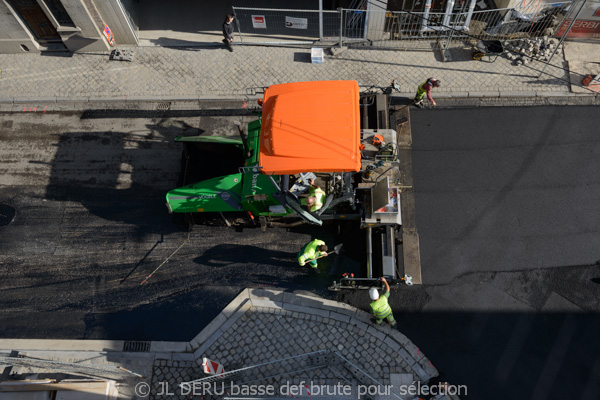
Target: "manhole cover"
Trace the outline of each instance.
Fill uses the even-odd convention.
[[[16,210],[11,206],[7,204],[1,203],[0,204],[0,226],[4,226],[10,224],[14,219],[16,215]]]

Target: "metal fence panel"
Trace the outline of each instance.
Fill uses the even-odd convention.
[[[339,11],[324,10],[321,15],[319,10],[301,10],[233,7],[241,43],[248,44],[309,44],[319,40],[332,41],[338,40],[340,29]]]
[[[538,3],[534,6],[521,6],[510,9],[498,9],[482,11],[474,11],[475,1],[461,3],[460,7],[444,12],[433,12],[389,11],[354,9],[325,10],[321,13],[317,10],[296,10],[234,7],[241,42],[247,44],[296,44],[311,45],[316,42],[330,44],[346,44],[361,43],[382,48],[417,50],[421,49],[432,50],[431,42],[458,40],[469,41],[485,39],[503,40],[517,38],[528,38],[555,35],[572,9],[573,2],[566,2],[547,4]]]
[[[483,11],[476,11],[468,10],[449,15],[441,13],[386,12],[384,26],[369,25],[368,29],[377,31],[381,33],[379,40],[373,40],[370,44],[380,47],[413,49],[418,48],[431,49],[431,41],[450,40],[473,40],[490,39],[503,40],[517,38],[529,38],[555,35],[568,14],[571,2],[549,4],[544,8],[521,7],[513,9],[499,9]],[[383,20],[380,18],[371,18],[371,20]]]
[[[478,37],[482,39],[493,38],[531,37],[550,36],[555,35],[568,13],[570,6],[574,3],[568,2],[549,4],[547,8],[538,8],[525,7],[510,9],[493,10],[485,12],[479,11],[473,13],[472,22],[470,26],[470,34]]]

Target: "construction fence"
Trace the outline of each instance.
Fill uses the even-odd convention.
[[[282,45],[301,45],[312,46],[316,44],[327,46],[346,45],[365,45],[381,48],[415,50],[432,50],[431,42],[439,41],[464,41],[520,39],[555,36],[577,8],[575,2],[547,3],[537,2],[533,5],[524,5],[514,8],[475,11],[476,0],[462,2],[458,6],[454,4],[443,12],[429,12],[430,7],[421,12],[405,11],[387,11],[356,9],[320,10],[301,10],[233,7],[241,44]]]

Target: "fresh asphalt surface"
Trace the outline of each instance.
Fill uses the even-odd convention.
[[[247,113],[233,110],[223,116],[198,113],[92,113],[55,115],[0,114],[1,163],[0,200],[17,208],[16,221],[0,229],[0,335],[4,337],[41,338],[94,338],[144,340],[190,340],[244,287],[269,286],[310,290],[327,296],[326,285],[340,272],[359,269],[363,238],[349,227],[271,229],[264,233],[254,227],[238,230],[221,226],[196,226],[190,231],[164,209],[164,192],[175,185],[180,168],[181,146],[172,142],[176,135],[210,132],[225,135],[236,133],[232,121],[252,119]],[[397,289],[390,298],[402,331],[416,343],[450,382],[468,385],[471,399],[513,399],[598,398],[600,377],[600,293],[598,259],[600,141],[595,133],[599,122],[595,107],[514,108],[413,110],[412,115],[414,181],[424,286]],[[331,243],[344,242],[346,253],[321,263],[324,273],[315,276],[294,264],[296,250],[314,235]],[[338,293],[336,297],[366,310],[367,293]],[[171,259],[144,286],[139,283],[171,255]]]
[[[600,204],[600,140],[596,132],[600,120],[595,107],[500,107],[496,108],[411,110],[414,187],[424,286],[402,287],[391,295],[391,302],[401,330],[430,358],[446,379],[456,384],[467,384],[471,399],[599,399],[600,395]],[[337,298],[361,308],[368,301],[365,293],[342,293]]]
[[[464,274],[479,271],[513,271],[589,264],[599,260],[600,192],[600,147],[598,143],[598,107],[520,107],[461,110],[436,110],[435,114],[428,112],[413,112],[413,155],[418,227],[424,237],[421,243],[424,280],[431,284],[446,284]]]
[[[428,299],[421,312],[411,312],[400,316],[401,329],[435,360],[440,371],[457,382],[468,382],[474,398],[549,399],[573,398],[600,399],[600,284],[600,172],[600,141],[596,132],[600,120],[596,107],[520,107],[459,110],[416,111],[412,113],[414,182],[423,273]]]

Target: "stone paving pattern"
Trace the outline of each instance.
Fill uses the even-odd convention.
[[[305,381],[320,385],[335,385],[343,381],[356,386],[373,384],[371,378],[380,384],[389,385],[393,374],[402,374],[410,376],[412,381],[426,382],[438,374],[433,365],[408,338],[386,324],[379,326],[372,324],[367,313],[345,304],[323,299],[307,293],[292,293],[268,289],[246,289],[190,343],[196,365],[191,361],[174,361],[172,354],[165,353],[157,356],[154,366],[152,381],[152,399],[187,398],[175,389],[168,395],[159,395],[166,381],[169,388],[177,388],[180,383],[206,377],[200,368],[203,356],[221,364],[227,372],[317,351],[335,351],[351,363],[344,366],[337,360],[325,367],[300,373],[306,366],[306,362],[288,360],[247,373],[246,378],[251,376],[254,384],[271,385],[279,387],[289,382],[296,384]],[[240,378],[236,374],[225,377],[224,382],[235,381]],[[362,371],[357,374],[348,372],[356,367]],[[277,370],[277,377],[271,374],[272,370]],[[363,372],[370,376],[366,381]]]
[[[327,80],[357,80],[361,86],[387,86],[392,79],[398,80],[404,95],[413,96],[418,84],[432,75],[442,80],[443,86],[435,90],[436,97],[498,97],[501,93],[506,96],[523,94],[544,96],[568,93],[570,89],[568,68],[561,49],[555,56],[545,75],[538,79],[542,64],[534,62],[526,66],[514,66],[509,59],[499,58],[492,63],[471,60],[469,48],[455,48],[451,50],[453,61],[442,62],[439,55],[431,51],[403,51],[351,48],[335,56],[326,56],[324,64],[310,64],[310,48],[251,46],[236,46],[233,53],[214,47],[135,47],[133,62],[109,61],[108,54],[43,55],[35,54],[0,54],[0,102],[48,101],[151,100],[241,99],[254,88],[294,81]]]
[[[252,384],[271,385],[277,388],[286,383],[297,385],[304,381],[317,385],[351,385],[356,390],[357,385],[389,385],[401,378],[406,382],[425,382],[439,374],[430,360],[401,332],[384,323],[380,326],[371,323],[369,314],[346,304],[324,299],[307,292],[285,292],[273,289],[245,289],[208,325],[191,342],[151,342],[149,350],[140,352],[124,352],[124,341],[21,340],[0,339],[0,354],[16,350],[22,355],[44,360],[75,363],[82,366],[89,364],[114,368],[121,366],[139,375],[130,374],[119,386],[119,399],[188,399],[189,395],[180,392],[179,384],[206,377],[202,370],[202,357],[221,363],[232,376],[225,376],[224,381],[245,384],[244,379],[252,379]],[[250,367],[312,352],[321,352],[316,356],[303,356],[235,374],[236,369]],[[137,396],[135,390],[136,386],[148,384],[150,396]],[[15,372],[36,372],[18,367]],[[376,400],[399,397],[375,396]],[[167,389],[169,394],[160,394]],[[358,398],[355,391],[352,398]]]
[[[252,307],[226,332],[215,342],[207,352],[207,357],[228,366],[237,365],[237,368],[262,363],[295,355],[322,350],[337,350],[353,363],[360,365],[374,377],[381,380],[389,379],[390,366],[402,367],[402,372],[410,372],[407,365],[385,342],[348,322],[343,322],[304,313],[283,312],[273,308]],[[385,325],[382,329],[392,329]],[[335,378],[332,374],[327,378]],[[232,347],[233,342],[236,346]]]

